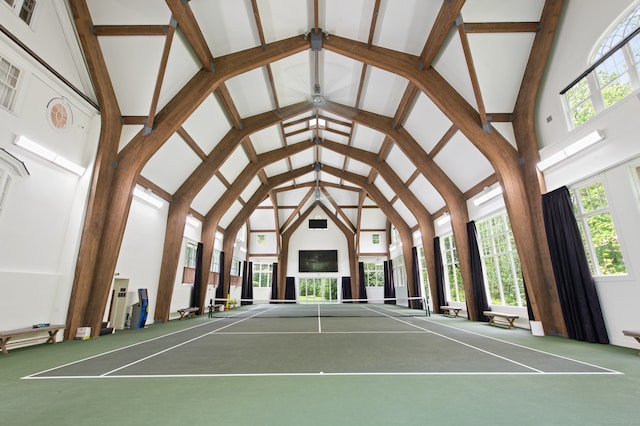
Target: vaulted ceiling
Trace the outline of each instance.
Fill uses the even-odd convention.
[[[169,199],[190,190],[190,213],[202,219],[216,209],[224,211],[217,225],[224,229],[245,209],[250,207],[249,230],[275,230],[281,233],[319,202],[351,230],[384,229],[391,212],[413,230],[417,228],[419,214],[434,217],[447,210],[448,197],[470,198],[498,180],[490,162],[460,129],[455,115],[400,73],[391,72],[398,61],[413,61],[417,69],[430,68],[439,82],[477,115],[479,128],[500,134],[515,148],[512,115],[543,9],[545,0],[402,0],[109,0],[87,0],[88,11],[124,123],[119,150],[123,153],[137,134],[150,134],[175,102],[187,109],[177,128],[143,166],[138,183]],[[226,74],[230,77],[212,91],[191,96],[199,72]],[[255,64],[242,53],[247,50],[256,56]],[[193,99],[180,99],[186,92]]]

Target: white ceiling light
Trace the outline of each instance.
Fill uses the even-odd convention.
[[[502,194],[502,186],[498,186],[492,189],[486,188],[485,188],[481,196],[480,196],[474,200],[474,205],[478,206]]]
[[[14,144],[38,156],[80,176],[82,176],[86,169],[80,166],[48,149],[36,143],[22,135],[19,135],[14,142]]]
[[[537,168],[542,171],[585,149],[590,146],[606,138],[602,130],[595,130],[562,150],[539,162]]]
[[[147,203],[157,208],[161,208],[164,203],[161,199],[154,195],[150,189],[146,189],[138,185],[136,185],[133,192],[134,197],[138,198],[138,199]]]

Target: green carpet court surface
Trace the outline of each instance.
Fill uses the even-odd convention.
[[[142,330],[125,330],[96,339],[12,349],[0,361],[0,410],[3,424],[33,424],[41,420],[56,424],[123,424],[330,425],[488,424],[495,425],[640,425],[640,358],[637,350],[612,346],[588,344],[554,336],[537,337],[522,329],[509,330],[460,318],[447,318],[440,315],[426,316],[421,310],[407,316],[393,305],[357,305],[345,313],[326,310],[319,316],[300,306],[258,305],[240,307],[211,318],[204,316],[161,324],[153,324]]]

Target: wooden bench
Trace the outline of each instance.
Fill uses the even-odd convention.
[[[0,331],[0,347],[3,354],[9,354],[6,345],[11,338],[20,335],[25,335],[37,333],[48,332],[48,338],[45,343],[50,343],[55,344],[57,332],[66,328],[66,325],[48,325],[44,326],[36,326],[4,331]]]
[[[514,328],[514,320],[519,318],[519,316],[515,314],[502,313],[493,311],[483,311],[483,315],[489,318],[489,325],[502,325],[507,326],[508,329]],[[496,323],[495,320],[496,317],[506,320],[506,322],[502,323]]]
[[[638,343],[640,343],[640,330],[623,330],[623,334],[626,336],[632,337],[635,338]]]
[[[186,308],[178,309],[178,313],[180,314],[180,320],[185,319],[189,317],[195,316],[195,314],[199,311],[199,307],[189,307],[191,308]]]
[[[462,308],[451,306],[440,306],[440,310],[442,311],[444,315],[452,317],[459,317],[459,313],[462,309]]]

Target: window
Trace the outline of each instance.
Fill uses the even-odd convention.
[[[422,284],[424,288],[424,296],[429,298],[430,292],[430,286],[427,269],[426,259],[424,251],[424,247],[418,247],[418,254],[420,274]]]
[[[9,6],[13,6],[15,0],[4,0]]]
[[[186,247],[184,267],[188,268],[192,268],[195,269],[196,265],[197,244],[192,242],[187,242]]]
[[[0,168],[0,217],[1,217],[8,194],[9,189],[12,179],[11,175],[4,169]]]
[[[264,234],[258,234],[257,237],[257,244],[260,246],[264,246],[266,241],[265,236]]]
[[[571,191],[576,216],[587,254],[592,274],[596,276],[602,276],[623,274],[627,272],[621,249],[602,183],[598,181],[574,188]]]
[[[9,110],[13,109],[18,80],[20,76],[21,71],[6,59],[0,57],[0,105]]]
[[[591,65],[581,77],[561,92],[568,110],[570,123],[573,128],[578,127],[598,113],[611,106],[640,88],[640,35],[634,33],[640,26],[640,4],[616,26],[603,40],[591,60]]]
[[[395,287],[407,287],[407,278],[406,269],[403,256],[401,256],[393,260],[392,264],[393,268],[394,283]]]
[[[384,286],[384,265],[381,261],[380,263],[363,263],[364,271],[364,281],[366,286],[375,287],[379,287]]]
[[[24,0],[24,1],[20,10],[19,15],[20,18],[29,25],[31,22],[36,5],[36,0]]]
[[[272,263],[253,263],[253,287],[271,287],[272,281]]]
[[[466,300],[459,266],[459,262],[455,245],[454,235],[450,234],[441,239],[441,245],[443,264],[445,271],[445,281],[449,295],[448,299],[452,301],[463,302]]]
[[[480,249],[485,282],[488,286],[488,293],[491,305],[514,306],[526,306],[526,302],[520,262],[516,249],[515,242],[506,212],[504,211],[477,224],[478,234],[478,242]]]
[[[372,234],[372,243],[375,244],[380,244],[380,234]]]
[[[233,258],[231,263],[230,274],[232,276],[240,276],[241,266],[240,268],[241,262],[239,259]]]
[[[220,251],[218,250],[213,250],[210,271],[213,272],[219,272],[220,270]]]
[[[331,301],[338,300],[338,289],[337,278],[299,278],[299,295],[298,300],[301,302],[308,301],[306,302],[322,301],[326,300]]]

